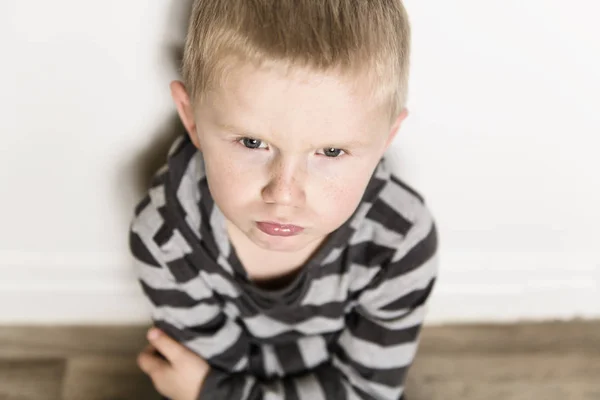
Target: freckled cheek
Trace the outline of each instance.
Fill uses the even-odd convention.
[[[214,181],[213,185],[218,186],[221,192],[229,196],[236,197],[228,199],[229,202],[236,202],[248,200],[253,193],[257,191],[259,174],[256,168],[248,168],[242,163],[233,163],[227,160],[223,160],[215,163],[211,169],[211,175]]]
[[[311,207],[314,213],[317,214],[322,221],[329,221],[330,224],[341,224],[352,214],[362,195],[362,191],[351,184],[349,184],[347,179],[339,181],[332,180],[324,182],[312,191]]]

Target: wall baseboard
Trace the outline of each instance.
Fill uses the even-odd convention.
[[[571,254],[527,253],[452,252],[442,253],[440,274],[437,286],[431,299],[427,323],[433,325],[449,323],[470,323],[477,322],[506,323],[522,321],[585,319],[600,318],[600,262],[589,253],[580,253],[575,257]],[[43,266],[37,262],[45,257],[32,257],[26,262],[7,259],[0,251],[0,324],[149,324],[149,308],[130,266],[116,267],[115,259],[97,258],[90,264],[90,257],[72,258],[62,264],[55,256],[49,265]]]

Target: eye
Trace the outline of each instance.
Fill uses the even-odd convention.
[[[344,151],[340,149],[334,148],[325,148],[324,150],[323,148],[323,153],[326,157],[333,158],[339,158],[339,157]]]
[[[242,140],[241,138],[241,143],[246,147],[250,149],[266,148],[266,146],[264,147],[262,146],[263,142],[259,140],[250,138],[243,138]]]

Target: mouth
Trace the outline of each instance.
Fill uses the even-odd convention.
[[[271,236],[277,236],[286,237],[295,236],[303,232],[305,228],[294,225],[288,224],[281,224],[273,222],[268,222],[260,221],[256,223],[257,227],[263,232]]]

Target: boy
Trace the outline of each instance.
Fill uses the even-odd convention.
[[[391,173],[384,154],[406,116],[405,103],[407,88],[410,32],[407,17],[400,0],[198,0],[193,6],[183,60],[183,82],[172,82],[171,93],[188,134],[181,137],[170,148],[167,164],[158,172],[145,199],[137,206],[130,234],[130,246],[138,263],[141,286],[151,302],[154,325],[206,361],[211,367],[200,388],[200,399],[404,399],[404,379],[416,352],[425,304],[435,283],[437,239],[434,222],[421,197]]]

